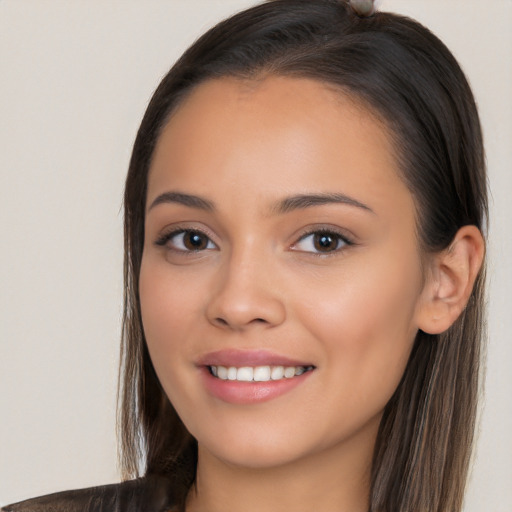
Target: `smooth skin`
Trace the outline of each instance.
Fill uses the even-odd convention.
[[[165,391],[200,448],[196,489],[190,493],[186,509],[191,512],[287,511],[362,512],[368,509],[369,479],[373,449],[383,409],[400,381],[418,329],[438,333],[448,328],[464,308],[482,260],[484,247],[480,232],[470,225],[461,229],[449,250],[432,256],[420,255],[413,197],[399,177],[395,152],[386,126],[355,100],[313,80],[268,76],[251,82],[228,78],[209,81],[199,86],[175,111],[158,141],[149,175],[144,249],[140,278],[140,295],[144,328],[152,361]],[[315,368],[302,383],[283,395],[261,403],[242,405],[221,401],[206,391],[197,361],[209,352],[232,348],[242,350],[262,349],[312,364]]]

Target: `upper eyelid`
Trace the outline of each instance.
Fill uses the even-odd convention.
[[[181,226],[177,226],[172,226],[167,229],[162,230],[162,232],[156,237],[155,244],[161,246],[165,245],[171,238],[180,234],[190,232],[195,232],[200,233],[205,236],[218,248],[218,244],[214,241],[212,236],[209,231],[201,228]]]
[[[340,228],[323,226],[321,227],[312,227],[308,230],[303,231],[302,233],[290,246],[291,251],[317,258],[329,258],[339,256],[345,253],[346,250],[357,245],[357,244],[353,236],[349,236],[345,231]],[[342,247],[337,248],[331,251],[324,252],[320,251],[313,251],[300,249],[298,246],[307,238],[317,234],[330,234],[334,235],[343,243]]]
[[[349,244],[355,244],[355,236],[348,232],[344,229],[331,226],[322,225],[320,226],[310,226],[302,230],[296,237],[294,244],[307,237],[308,236],[320,233],[334,234],[344,240]]]

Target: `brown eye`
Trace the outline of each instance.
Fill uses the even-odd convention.
[[[339,244],[339,236],[331,234],[323,233],[318,233],[313,235],[313,243],[316,250],[320,252],[329,252],[337,249]]]
[[[183,246],[187,249],[192,251],[205,250],[208,246],[209,238],[201,232],[189,231],[182,234],[183,239]]]
[[[195,230],[185,230],[181,229],[164,235],[156,241],[156,244],[160,246],[164,246],[176,251],[187,252],[195,252],[213,249],[216,249],[215,245],[207,235],[201,231]]]
[[[314,231],[303,236],[293,247],[293,249],[303,252],[307,252],[317,254],[325,254],[337,252],[352,244],[352,242],[342,235],[338,233],[330,231]]]

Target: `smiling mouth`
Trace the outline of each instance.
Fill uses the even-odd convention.
[[[302,375],[307,372],[314,370],[314,366],[282,366],[278,365],[274,366],[259,366],[253,367],[249,366],[237,367],[233,366],[209,365],[207,367],[211,375],[221,380],[226,380],[242,382],[265,382],[289,379]]]

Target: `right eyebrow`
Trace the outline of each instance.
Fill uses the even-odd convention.
[[[207,211],[211,211],[215,210],[215,206],[213,202],[199,196],[172,191],[169,191],[161,194],[155,198],[147,210],[148,212],[156,206],[161,204],[174,203],[183,205],[188,207]]]
[[[296,210],[309,208],[329,204],[344,204],[356,207],[369,212],[375,213],[369,206],[355,199],[344,194],[336,193],[321,193],[317,194],[301,194],[285,198],[275,204],[272,209],[276,214],[284,214]]]

